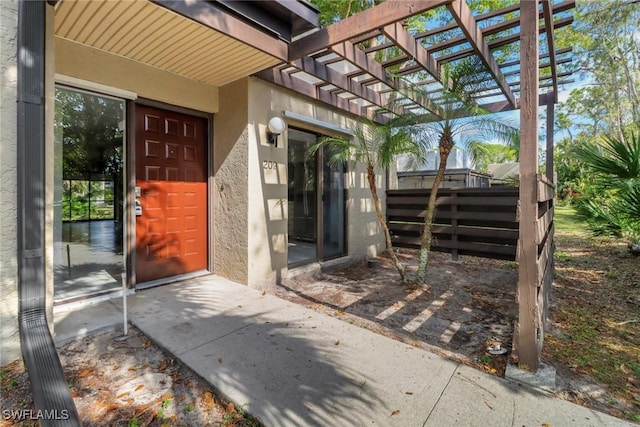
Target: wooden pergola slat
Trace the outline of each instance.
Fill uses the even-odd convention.
[[[289,59],[294,60],[324,49],[329,46],[336,45],[362,35],[369,33],[374,29],[398,22],[425,11],[450,3],[453,0],[414,0],[410,2],[402,1],[390,1],[386,2],[347,18],[328,27],[315,32],[305,37],[292,42],[289,48]]]
[[[349,78],[342,73],[310,57],[307,57],[290,62],[290,64],[298,69],[316,77],[329,84],[336,86],[336,88],[352,93],[354,98],[358,97],[368,101],[383,109],[388,109],[395,114],[400,115],[408,113],[405,109],[386,105],[381,94],[354,80]]]
[[[439,71],[436,62],[428,51],[414,38],[403,28],[402,24],[396,22],[396,23],[385,26],[383,29],[384,34],[390,39],[394,41],[398,47],[404,51],[407,55],[416,61],[419,65],[421,67],[437,80],[441,80]]]
[[[441,117],[440,108],[429,99],[419,93],[409,84],[403,80],[391,77],[375,59],[370,58],[352,43],[346,41],[331,47],[332,52],[337,53],[350,62],[378,79],[382,82],[393,88],[403,95],[412,100],[428,111],[432,113],[437,117]]]
[[[467,37],[472,46],[489,71],[494,77],[501,88],[505,96],[511,105],[515,108],[516,104],[516,99],[500,70],[481,31],[466,2],[462,0],[455,0],[447,6],[453,15],[455,19]]]

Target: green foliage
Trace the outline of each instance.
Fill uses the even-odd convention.
[[[640,39],[637,35],[637,28],[640,21],[640,8],[635,0],[610,0],[606,2],[578,2],[574,14],[575,18],[573,26],[568,26],[556,34],[559,42],[567,46],[573,46],[573,66],[580,71],[581,77],[591,84],[572,91],[568,100],[561,106],[561,113],[569,116],[572,127],[579,132],[583,132],[593,137],[609,134],[622,137],[623,131],[632,123],[640,123],[640,68]]]
[[[467,147],[475,159],[475,169],[483,172],[487,172],[488,165],[494,163],[500,163],[513,162],[517,160],[517,150],[513,147],[507,144],[489,143],[485,143],[473,140],[468,143]]]
[[[75,181],[63,181],[62,212],[62,220],[67,221],[74,221],[94,219],[114,219],[114,195],[112,187],[106,187],[103,182]]]
[[[119,122],[124,119],[123,102],[108,98],[57,88],[55,94],[55,119],[54,130],[57,140],[62,143],[64,153],[62,170],[64,179],[86,179],[90,176],[111,177],[121,173],[123,165],[122,155],[123,131]]]
[[[325,27],[331,24],[353,15],[361,11],[381,3],[384,0],[311,0],[309,1],[320,10],[319,18],[319,22],[321,26]]]
[[[386,170],[392,165],[398,155],[408,154],[422,161],[424,157],[424,153],[412,138],[411,133],[402,127],[408,123],[406,116],[391,120],[385,124],[379,124],[367,118],[361,118],[357,125],[352,127],[354,138],[327,137],[312,146],[307,155],[312,156],[322,147],[326,145],[330,147],[330,156],[327,163],[332,166],[352,160],[364,163],[368,167],[372,167]]]
[[[593,232],[599,235],[611,235],[625,238],[631,243],[640,243],[640,135],[631,131],[629,136],[625,138],[606,136],[600,145],[592,142],[581,145],[575,151],[576,158],[582,162],[590,173],[591,178],[585,192],[579,200],[578,207],[580,212],[587,217],[589,225]]]

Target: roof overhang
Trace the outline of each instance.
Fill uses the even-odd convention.
[[[280,1],[257,2],[262,5],[258,8],[245,7],[244,13],[252,16],[251,20],[236,11],[229,9],[227,1],[139,0],[116,1],[102,0],[63,0],[56,3],[54,31],[56,37],[64,39],[129,59],[193,80],[215,86],[219,86],[279,64],[288,59],[288,45],[285,39],[313,27],[318,12],[304,3]]]

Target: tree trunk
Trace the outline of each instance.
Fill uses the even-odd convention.
[[[373,165],[367,165],[367,177],[378,220],[384,232],[387,249],[396,268],[399,273],[403,284],[406,280],[405,273],[405,268],[398,258],[393,248],[389,229],[385,218],[382,212],[381,204],[378,195],[375,180],[375,174]]]
[[[450,131],[445,130],[439,144],[440,158],[439,166],[435,176],[429,199],[425,216],[423,229],[421,237],[421,243],[419,263],[417,275],[417,283],[425,286],[427,277],[427,266],[429,258],[432,239],[432,228],[435,215],[437,194],[445,173],[448,157],[454,145]]]

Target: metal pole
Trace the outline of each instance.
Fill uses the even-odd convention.
[[[121,273],[122,282],[123,304],[123,335],[126,336],[128,335],[128,321],[127,310],[128,312],[127,305],[127,299],[126,276],[126,272]]]

